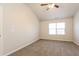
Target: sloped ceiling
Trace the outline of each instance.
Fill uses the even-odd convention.
[[[47,11],[47,9],[46,11],[47,6],[40,6],[40,3],[29,3],[31,4],[27,4],[33,11],[37,16],[40,20],[47,20],[58,19],[70,17],[74,16],[75,12],[76,13],[79,8],[79,4],[77,3],[55,3],[60,6],[59,8],[55,8],[54,6],[54,8]]]

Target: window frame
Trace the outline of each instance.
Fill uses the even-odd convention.
[[[49,29],[50,25],[50,24],[54,24],[55,23],[49,23],[48,28],[48,34],[50,35],[66,35],[66,23],[64,22],[58,22],[56,23],[55,21],[56,26],[55,24],[56,29],[55,31],[57,32],[54,34],[50,32],[50,27]],[[58,34],[58,30],[57,25],[59,23],[63,23],[64,24],[64,28],[60,28],[58,29],[63,29],[59,31],[64,31],[63,34]],[[50,33],[51,33],[52,34],[50,34]]]

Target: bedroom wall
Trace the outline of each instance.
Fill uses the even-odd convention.
[[[4,46],[3,44],[3,52],[4,50],[3,55],[8,55],[26,46],[38,40],[39,40],[39,21],[35,15],[28,6],[27,6],[23,4],[4,4],[3,6],[4,10],[4,14],[3,29],[3,33],[4,37],[3,42]]]
[[[4,54],[3,53],[3,8],[1,4],[0,6],[0,55]]]
[[[74,16],[73,20],[74,20],[73,24],[74,26],[73,30],[74,28],[74,44],[75,42],[78,46],[79,44],[79,9]]]
[[[55,40],[66,41],[73,41],[72,35],[73,36],[72,30],[73,32],[72,28],[73,30],[72,25],[72,17],[68,18],[54,20],[41,21],[40,24],[40,39]],[[55,22],[65,22],[66,24],[66,34],[64,35],[49,35],[48,32],[49,31],[48,28],[49,23],[54,23]]]

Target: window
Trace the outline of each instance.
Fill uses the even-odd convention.
[[[65,33],[65,23],[63,22],[61,23],[50,23],[49,26],[49,34],[52,35],[64,35]]]

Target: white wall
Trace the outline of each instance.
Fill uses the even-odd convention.
[[[78,12],[75,14],[74,19],[74,23],[73,21],[74,27],[74,44],[75,42],[78,46],[79,44],[79,9]]]
[[[3,8],[0,4],[0,55],[2,55],[3,51],[3,40],[2,42],[3,36],[3,32],[2,34],[3,30],[3,25],[2,27],[3,23]]]
[[[36,41],[39,39],[39,22],[37,18],[34,14],[26,5],[22,4],[5,4],[4,7],[4,15],[3,30],[4,37],[3,42],[4,45],[3,48],[4,49],[3,52],[4,50],[3,55],[5,55],[9,54],[23,47]]]
[[[53,20],[41,21],[40,24],[40,39],[46,39],[51,40],[55,40],[68,41],[73,41],[72,36],[73,35],[72,30],[72,18],[65,18],[63,19]],[[66,35],[56,35],[58,36],[54,35],[49,35],[48,32],[48,25],[49,23],[53,23],[54,22],[66,22]]]

